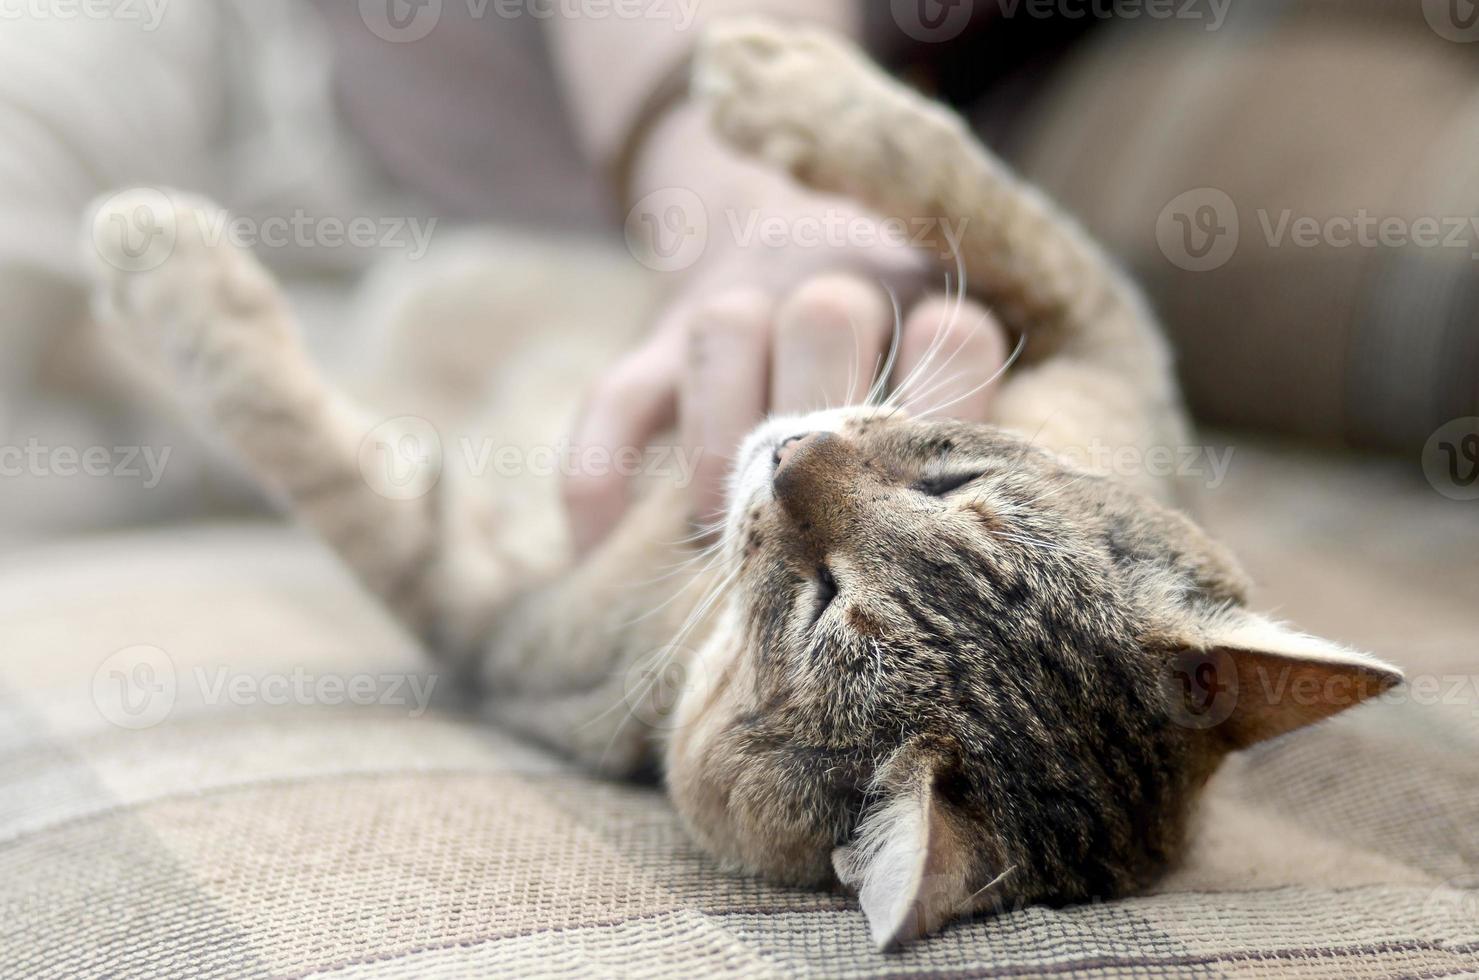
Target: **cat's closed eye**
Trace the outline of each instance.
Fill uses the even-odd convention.
[[[979,479],[983,475],[980,471],[965,470],[944,473],[922,478],[913,485],[913,489],[925,494],[938,497],[947,495]]]
[[[826,566],[822,566],[817,569],[816,584],[816,600],[811,621],[813,626],[820,619],[837,595],[838,587],[834,576]]]

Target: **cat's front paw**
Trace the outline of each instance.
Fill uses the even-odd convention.
[[[693,80],[695,93],[711,102],[715,129],[737,147],[794,172],[804,172],[819,162],[824,139],[857,114],[857,102],[876,87],[875,72],[852,48],[823,31],[755,18],[741,18],[719,22],[706,33],[696,58]]]
[[[194,361],[214,344],[254,331],[267,341],[282,318],[273,314],[278,294],[274,284],[249,253],[228,241],[229,215],[208,199],[175,191],[135,187],[98,200],[88,210],[83,231],[83,254],[94,278],[93,313],[97,321],[118,332],[125,344],[146,358],[163,358],[176,366]]]

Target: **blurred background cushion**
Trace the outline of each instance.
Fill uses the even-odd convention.
[[[1479,67],[1472,46],[1446,39],[1429,19],[1442,4],[1296,2],[1232,4],[1225,23],[1213,32],[1202,21],[1140,18],[1104,25],[1076,48],[1044,93],[1017,116],[1010,145],[1024,172],[1074,212],[1139,278],[1161,312],[1176,345],[1188,399],[1206,421],[1287,433],[1334,443],[1414,454],[1444,422],[1479,413],[1479,176],[1473,153],[1479,142]]]

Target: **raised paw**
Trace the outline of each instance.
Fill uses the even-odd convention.
[[[717,131],[740,148],[793,171],[803,171],[817,163],[817,155],[826,153],[833,136],[855,120],[867,125],[866,101],[887,88],[883,77],[857,51],[823,31],[754,18],[742,18],[718,22],[705,35],[695,62],[694,87],[697,94],[711,101]]]
[[[89,208],[83,232],[83,256],[94,277],[93,314],[99,322],[120,333],[119,339],[146,359],[164,359],[174,369],[193,363],[216,347],[279,346],[288,327],[276,285],[249,253],[228,241],[229,218],[223,210],[206,199],[169,190],[136,187],[98,200]]]

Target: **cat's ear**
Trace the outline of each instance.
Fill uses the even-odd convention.
[[[971,887],[976,860],[958,830],[958,816],[952,813],[937,789],[941,760],[938,754],[911,742],[894,751],[874,782],[878,794],[865,813],[852,843],[834,850],[831,860],[840,882],[857,892],[874,944],[882,951],[927,935],[966,911],[978,889]]]
[[[1320,721],[1372,698],[1402,681],[1401,670],[1374,657],[1292,629],[1260,615],[1232,609],[1214,614],[1190,627],[1172,662],[1170,692],[1175,720],[1218,736],[1235,750]]]

